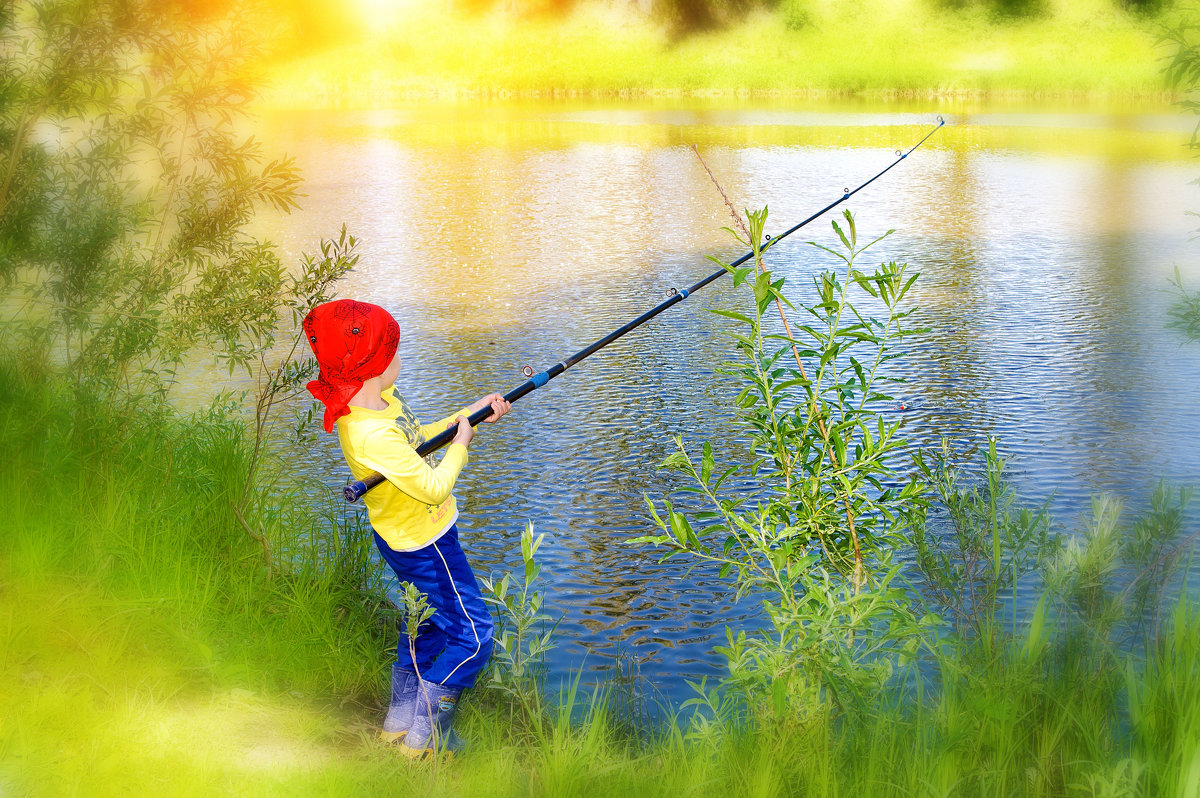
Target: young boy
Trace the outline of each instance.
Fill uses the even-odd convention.
[[[471,686],[491,655],[493,623],[458,540],[456,502],[450,490],[467,460],[467,448],[475,434],[465,417],[490,405],[493,411],[487,422],[495,422],[511,408],[500,394],[490,394],[441,422],[421,426],[394,389],[401,363],[398,355],[399,325],[381,306],[342,299],[312,308],[302,325],[320,367],[319,377],[306,386],[325,406],[324,429],[330,433],[336,423],[341,448],[354,478],[361,479],[374,470],[388,478],[364,497],[378,549],[399,580],[414,583],[436,612],[415,637],[415,658],[402,634],[392,675],[391,701],[380,738],[399,743],[402,754],[414,758],[430,755],[447,745],[456,702],[461,691]],[[436,468],[414,452],[423,441],[456,423],[458,431]]]

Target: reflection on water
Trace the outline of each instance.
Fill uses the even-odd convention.
[[[402,322],[402,391],[427,419],[492,390],[507,390],[523,381],[521,367],[545,368],[658,303],[667,287],[688,285],[712,270],[705,254],[740,255],[724,232],[728,213],[687,146],[695,141],[736,205],[771,208],[769,231],[782,229],[885,166],[895,148],[915,141],[933,124],[934,114],[882,109],[566,107],[548,104],[285,115],[262,120],[274,148],[296,156],[307,178],[304,211],[263,224],[291,255],[313,250],[345,222],[362,243],[362,261],[340,293],[383,304]],[[923,275],[914,294],[927,335],[913,342],[903,364],[906,435],[916,444],[1000,437],[1023,497],[1050,501],[1057,519],[1074,525],[1094,492],[1111,489],[1140,504],[1158,476],[1198,484],[1200,350],[1165,332],[1168,276],[1176,263],[1194,283],[1200,270],[1188,242],[1195,170],[1182,148],[1188,126],[1173,117],[992,115],[958,116],[922,150],[852,202],[864,235],[896,228],[874,257],[910,261]],[[661,496],[678,486],[656,468],[677,433],[693,444],[706,438],[731,459],[741,450],[728,405],[735,390],[713,373],[731,353],[724,320],[704,310],[741,301],[722,280],[523,400],[502,424],[481,431],[460,484],[462,539],[480,572],[511,568],[519,559],[516,544],[526,519],[547,535],[543,576],[549,606],[566,613],[551,664],[554,674],[611,669],[616,658],[671,700],[687,695],[683,679],[718,672],[712,649],[726,623],[757,624],[755,602],[736,603],[716,573],[625,543],[649,529],[642,495]],[[831,237],[824,219],[772,252],[771,263],[798,292],[831,260],[803,241]],[[335,489],[346,476],[332,436],[297,456],[307,470]]]

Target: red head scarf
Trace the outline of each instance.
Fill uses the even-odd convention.
[[[326,432],[331,432],[337,419],[350,413],[346,405],[368,379],[381,375],[393,360],[399,342],[399,325],[387,311],[377,305],[349,300],[338,300],[314,307],[303,320],[303,328],[320,367],[319,378],[306,384],[307,389],[326,406],[323,421]]]

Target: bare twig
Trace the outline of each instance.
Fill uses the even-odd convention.
[[[725,192],[717,179],[701,155],[697,146],[694,143],[691,148],[712,182],[721,196],[725,204],[738,227],[749,244],[751,234],[745,222],[737,211]]]
[[[273,575],[273,564],[270,544],[265,533],[255,533],[244,517],[240,507],[235,503],[229,502],[239,522],[248,535],[259,543],[263,550],[264,559],[267,569],[268,575]]]

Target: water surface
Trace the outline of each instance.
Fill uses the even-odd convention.
[[[742,254],[724,231],[729,213],[688,146],[696,143],[737,208],[770,206],[769,231],[780,231],[876,172],[933,125],[938,108],[871,106],[550,103],[406,108],[391,111],[280,114],[261,121],[272,148],[295,156],[306,177],[303,211],[261,223],[293,258],[335,235],[344,221],[361,242],[362,261],[340,294],[382,304],[401,321],[402,391],[424,419],[439,417],[491,390],[505,391],[522,382],[521,367],[546,368],[661,301],[665,289],[690,285],[714,269],[703,256]],[[1140,507],[1160,476],[1184,484],[1200,484],[1199,348],[1166,329],[1170,274],[1177,265],[1192,285],[1200,283],[1200,264],[1190,237],[1200,200],[1191,181],[1200,171],[1184,148],[1191,121],[1169,114],[981,110],[947,115],[947,127],[915,155],[849,203],[865,236],[895,229],[871,260],[905,260],[922,275],[912,296],[928,332],[897,369],[910,380],[900,396],[909,440],[931,446],[944,436],[963,446],[997,435],[1025,500],[1045,501],[1064,528],[1076,528],[1096,492],[1113,491]],[[502,424],[482,428],[459,486],[462,540],[479,572],[502,572],[519,563],[518,534],[528,520],[546,537],[541,560],[548,607],[564,614],[550,666],[556,678],[583,669],[588,680],[621,670],[675,703],[689,694],[684,680],[721,674],[712,650],[727,624],[759,624],[755,602],[736,603],[712,570],[676,560],[660,564],[657,552],[627,541],[651,530],[643,496],[661,497],[679,486],[656,468],[680,434],[691,446],[710,439],[722,457],[743,451],[729,404],[737,389],[713,373],[732,354],[727,321],[707,311],[746,303],[723,279],[526,398]],[[834,264],[805,241],[834,242],[827,219],[771,250],[770,263],[803,299],[809,275]],[[336,491],[347,475],[332,435],[297,456],[304,469]]]

